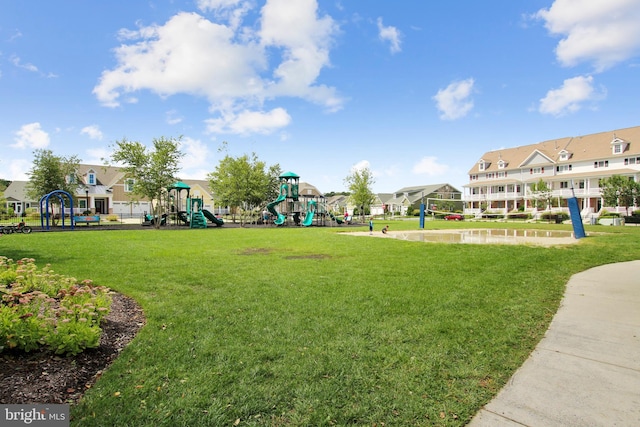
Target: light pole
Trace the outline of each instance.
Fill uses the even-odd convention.
[[[89,204],[89,202],[88,189],[85,189],[86,204],[85,209],[86,211],[90,211]]]

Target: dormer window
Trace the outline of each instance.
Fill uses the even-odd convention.
[[[559,154],[559,160],[562,161],[566,161],[570,159],[571,155],[571,153],[566,150],[562,150]]]
[[[498,161],[498,168],[500,169],[504,169],[506,167],[507,163],[503,160],[502,159]]]
[[[478,164],[479,166],[479,171],[485,171],[487,166],[487,164],[484,160],[480,160]]]
[[[615,136],[611,143],[612,150],[612,154],[620,154],[624,152],[627,148],[628,146],[628,142],[616,137]]]
[[[91,171],[87,173],[87,182],[85,182],[89,185],[95,185],[96,183],[96,176],[94,172],[92,171]]]

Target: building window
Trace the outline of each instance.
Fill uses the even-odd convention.
[[[569,172],[572,170],[572,165],[570,164],[568,165],[560,165],[556,167],[556,170],[558,173]]]
[[[614,144],[613,147],[613,154],[619,154],[623,152],[622,145],[620,144]]]
[[[479,171],[484,171],[485,169],[485,163],[484,161],[480,161],[479,164]]]
[[[91,172],[89,172],[87,178],[87,184],[90,185],[94,185],[96,184],[95,173]]]
[[[544,167],[538,167],[530,169],[530,174],[540,174],[544,173]]]
[[[560,182],[560,188],[563,189],[568,189],[569,187],[569,182],[567,181],[564,181]]]
[[[608,161],[609,160],[605,160],[603,161],[598,161],[594,162],[594,168],[598,168],[607,167],[609,166]]]
[[[626,158],[624,159],[624,163],[625,165],[636,164],[640,164],[640,157],[637,157],[633,158]]]
[[[125,192],[132,192],[133,190],[134,184],[134,180],[130,178],[125,180],[124,189]]]

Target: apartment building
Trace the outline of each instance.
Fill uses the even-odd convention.
[[[479,214],[485,211],[504,213],[520,210],[535,212],[535,200],[537,196],[533,190],[534,186],[542,180],[551,191],[553,203],[545,209],[566,210],[566,199],[574,196],[578,199],[583,219],[595,215],[603,209],[622,212],[624,208],[603,205],[599,184],[599,180],[615,175],[625,176],[637,182],[640,178],[640,126],[580,136],[559,138],[534,144],[485,152],[469,171],[469,182],[464,188],[465,214]]]

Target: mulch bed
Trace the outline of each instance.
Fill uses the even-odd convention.
[[[66,357],[44,352],[22,353],[0,352],[0,404],[60,404],[77,402],[85,391],[92,386],[102,373],[115,359],[123,348],[130,342],[145,323],[143,311],[134,300],[120,294],[114,294],[110,313],[105,319],[102,325],[102,333],[99,347],[87,350],[75,356]]]

